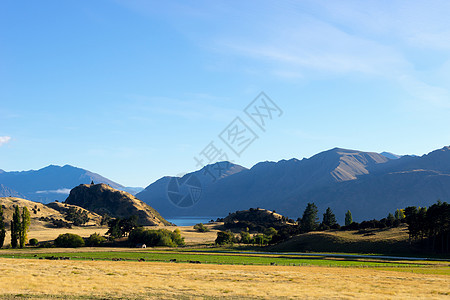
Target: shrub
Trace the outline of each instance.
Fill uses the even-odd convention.
[[[106,238],[97,233],[95,233],[91,235],[86,240],[86,246],[92,247],[96,247],[99,246],[105,242],[106,242]]]
[[[205,227],[203,223],[199,223],[199,224],[194,225],[194,230],[198,231],[199,232],[209,232],[210,230],[209,228]]]
[[[33,246],[37,246],[38,244],[38,240],[35,238],[33,238],[29,240],[29,245]]]
[[[57,239],[55,239],[54,243],[56,247],[68,248],[72,248],[81,247],[85,245],[83,238],[78,235],[69,233],[65,233],[67,234],[62,234],[57,237]]]
[[[129,242],[133,244],[145,244],[148,246],[163,246],[174,247],[184,245],[184,238],[182,238],[179,229],[172,232],[166,229],[153,230],[149,229],[145,229],[141,227],[138,227],[130,232],[129,237]]]

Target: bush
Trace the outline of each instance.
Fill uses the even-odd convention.
[[[184,238],[182,238],[179,229],[172,232],[166,229],[153,230],[149,229],[145,229],[141,227],[138,227],[130,232],[129,237],[129,242],[133,244],[144,244],[147,246],[163,246],[174,247],[184,245]]]
[[[68,248],[72,248],[81,247],[85,245],[83,238],[78,235],[69,233],[65,233],[67,234],[62,234],[57,237],[57,239],[55,239],[54,243],[56,247]]]
[[[33,238],[29,240],[29,245],[33,246],[37,246],[38,244],[38,240],[35,238]]]
[[[97,247],[106,242],[106,238],[102,236],[97,233],[93,233],[95,234],[90,235],[88,239],[86,239],[86,243],[85,241],[86,246],[91,247]]]
[[[194,225],[194,230],[198,231],[199,232],[209,232],[210,230],[209,228],[205,227],[203,223],[199,223],[199,224]]]

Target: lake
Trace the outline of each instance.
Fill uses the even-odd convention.
[[[195,224],[202,223],[207,223],[211,220],[215,220],[220,217],[215,216],[197,217],[188,217],[184,216],[186,217],[179,217],[167,218],[166,220],[177,225],[178,226],[194,226]]]

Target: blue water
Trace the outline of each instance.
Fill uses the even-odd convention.
[[[167,218],[166,220],[178,226],[194,226],[195,224],[202,223],[207,223],[211,220],[215,220],[219,217],[215,216],[207,216],[205,217],[181,217]]]

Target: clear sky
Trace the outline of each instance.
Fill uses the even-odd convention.
[[[379,152],[388,151],[400,154],[423,154],[450,144],[450,1],[146,1],[132,0],[114,1],[60,0],[30,1],[5,0],[0,3],[0,168],[8,171],[38,169],[50,164],[68,164],[88,169],[127,186],[146,186],[163,175],[174,175],[196,169],[195,157],[212,142],[238,164],[249,167],[260,161],[308,157],[318,152],[337,147]],[[259,137],[238,156],[231,151],[219,136],[237,116]],[[265,131],[255,125],[243,111],[262,90],[284,111],[267,121]]]

